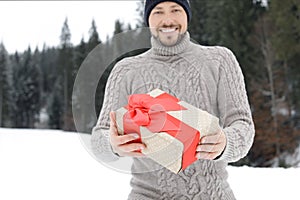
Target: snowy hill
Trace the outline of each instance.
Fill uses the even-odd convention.
[[[88,141],[88,135],[84,135],[80,137],[80,134],[59,131],[47,130],[17,129],[6,129],[0,128],[0,200],[17,200],[21,199],[40,200],[62,200],[73,199],[71,200],[125,199],[130,191],[129,180],[130,182],[130,175],[125,173],[121,173],[106,167],[102,164],[97,162],[82,143],[84,138]],[[229,182],[238,200],[269,199],[275,200],[288,199],[290,200],[299,199],[298,183],[300,179],[300,168],[294,168],[288,169],[276,168],[268,169],[264,168],[234,167],[228,166]]]

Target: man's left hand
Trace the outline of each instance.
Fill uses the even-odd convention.
[[[197,145],[196,153],[196,157],[199,159],[208,159],[212,160],[216,158],[220,155],[221,155],[225,148],[227,142],[226,137],[223,131],[222,130],[216,134],[212,135],[205,136],[202,138],[201,139],[198,146]]]

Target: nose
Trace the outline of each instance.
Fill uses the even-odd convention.
[[[173,24],[173,20],[168,16],[166,16],[163,20],[163,25],[168,26],[172,25]]]
[[[162,19],[163,25],[168,26],[172,25],[174,21],[171,15],[171,13],[166,13],[164,16],[163,21]]]

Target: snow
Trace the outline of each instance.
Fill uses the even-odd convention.
[[[130,191],[130,174],[122,173],[107,167],[94,159],[85,144],[89,139],[89,135],[85,135],[55,130],[17,129],[8,129],[0,128],[0,200],[17,200],[21,199],[40,200],[62,200],[66,199],[79,200],[86,199],[90,200],[103,199],[125,199]],[[228,166],[229,177],[228,180],[237,198],[242,200],[265,199],[290,199],[288,200],[298,199],[298,184],[294,184],[300,181],[300,168],[291,168],[287,169],[279,168],[264,168],[236,167]]]

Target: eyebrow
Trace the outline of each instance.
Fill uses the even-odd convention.
[[[161,10],[164,8],[160,7],[156,7],[152,9]]]
[[[182,6],[179,5],[172,5],[171,8],[180,7]]]
[[[161,10],[163,9],[163,8],[159,6],[157,6],[152,9]],[[171,8],[181,7],[180,6],[180,5],[172,5]]]

